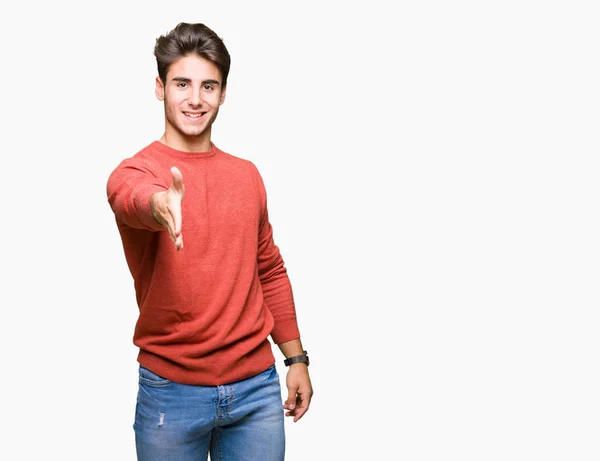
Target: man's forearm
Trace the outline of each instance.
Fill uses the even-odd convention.
[[[278,344],[278,346],[284,356],[287,358],[299,355],[302,355],[304,351],[300,338],[292,340]]]

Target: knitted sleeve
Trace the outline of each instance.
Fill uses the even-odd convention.
[[[107,193],[108,201],[117,219],[132,228],[159,231],[164,228],[155,221],[152,215],[150,204],[150,197],[156,192],[167,190],[169,186],[158,175],[155,169],[148,160],[132,157],[121,162],[110,175],[107,184]]]
[[[259,278],[262,286],[265,304],[273,315],[274,325],[271,336],[276,345],[300,337],[297,321],[292,289],[285,265],[279,249],[273,240],[273,230],[268,217],[265,186],[259,172],[253,164],[256,175],[261,199],[261,217],[258,238],[258,254],[257,258]]]

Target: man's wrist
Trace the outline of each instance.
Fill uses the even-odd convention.
[[[289,366],[300,363],[304,363],[307,367],[309,364],[309,359],[307,351],[303,351],[303,353],[301,354],[286,358],[284,361],[285,366]]]

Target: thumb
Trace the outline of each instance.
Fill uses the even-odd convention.
[[[170,169],[173,181],[172,188],[175,192],[179,193],[182,197],[183,198],[184,193],[184,189],[183,178],[181,173],[177,167],[172,167],[171,170]]]

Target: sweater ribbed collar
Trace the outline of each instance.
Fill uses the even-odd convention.
[[[168,146],[157,140],[151,143],[151,146],[160,152],[167,155],[178,158],[185,158],[189,159],[200,158],[205,158],[214,156],[218,151],[217,147],[211,141],[211,148],[209,151],[201,152],[188,152],[175,149]]]

